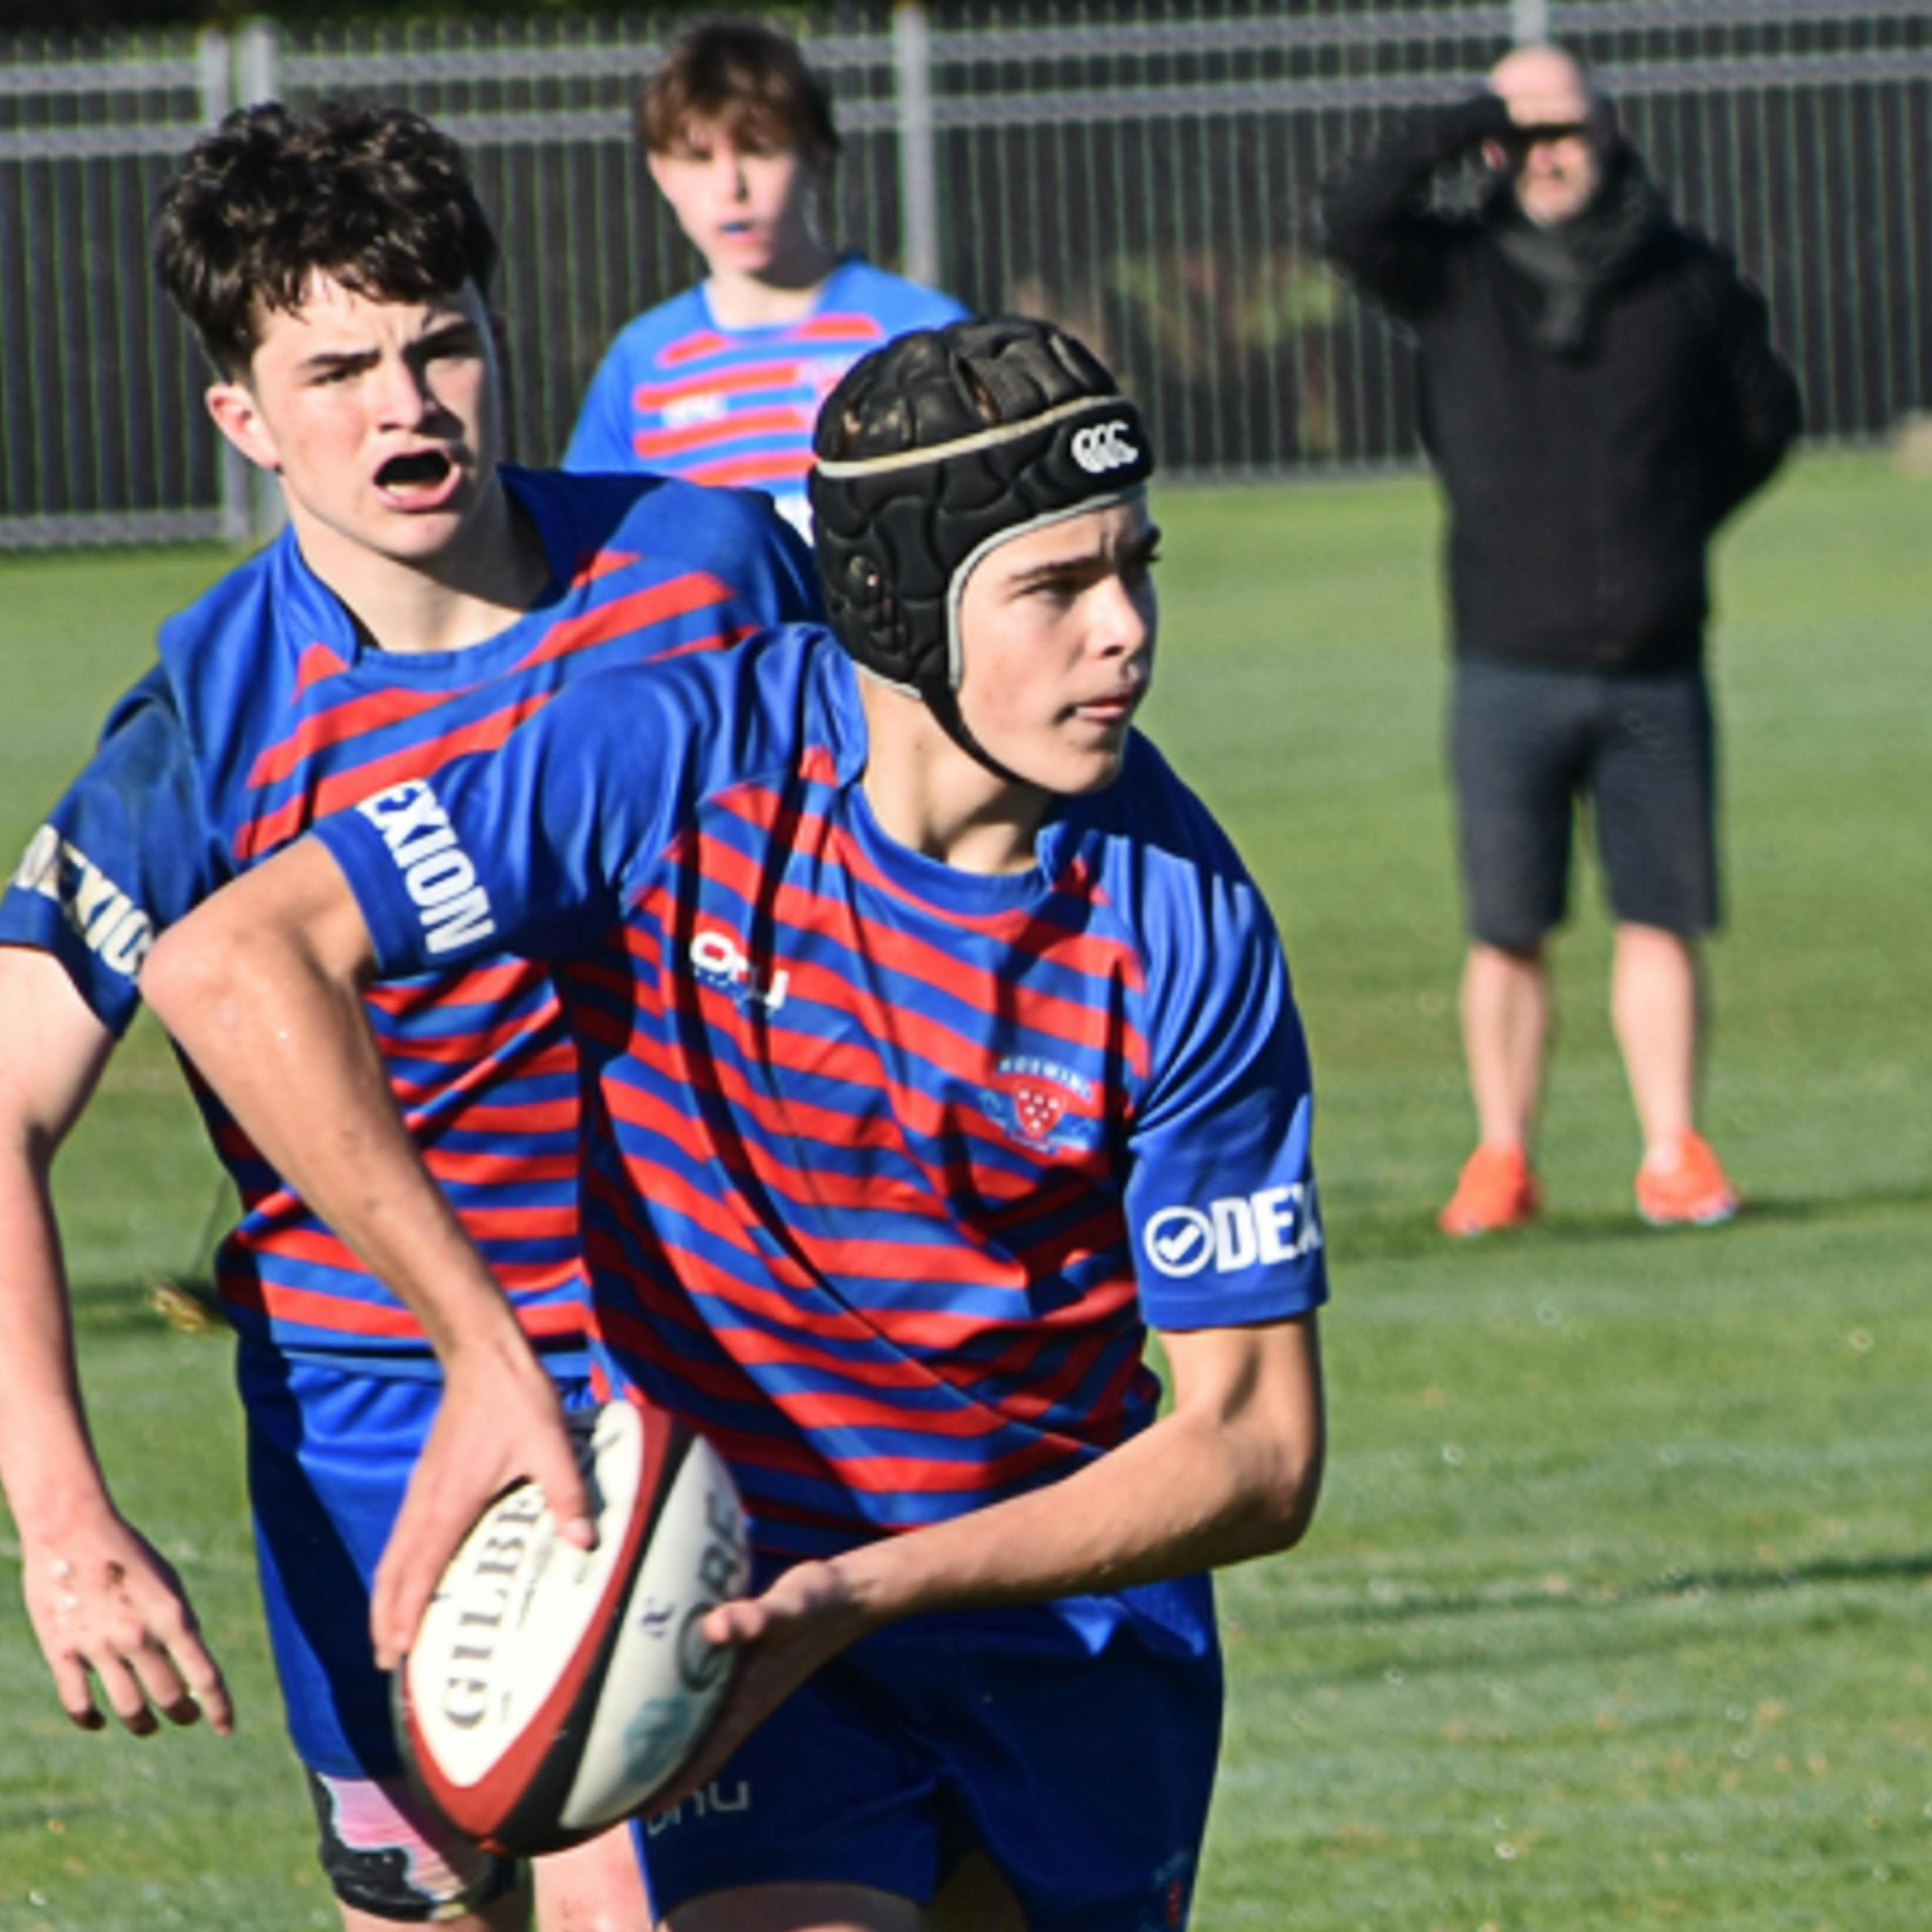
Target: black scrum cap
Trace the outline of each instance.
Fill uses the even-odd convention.
[[[1125,500],[1139,493],[1155,466],[1142,419],[1104,366],[1074,338],[1047,321],[1004,316],[902,336],[856,363],[827,398],[818,418],[809,489],[818,556],[830,624],[850,656],[872,673],[923,698],[952,736],[976,757],[1010,777],[975,743],[958,716],[956,696],[962,673],[958,623],[960,595],[973,566],[996,544],[1072,515]]]

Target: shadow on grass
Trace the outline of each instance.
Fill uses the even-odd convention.
[[[1922,1584],[1932,1580],[1932,1552],[1911,1554],[1820,1558],[1805,1563],[1698,1570],[1672,1570],[1652,1580],[1624,1585],[1575,1586],[1528,1580],[1466,1591],[1434,1591],[1390,1586],[1387,1595],[1362,1604],[1298,1606],[1293,1618],[1298,1627],[1315,1624],[1377,1624],[1515,1612],[1586,1611],[1658,1600],[1735,1598],[1788,1592],[1809,1588],[1871,1583]]]
[[[1766,1226],[1800,1226],[1816,1223],[1853,1222],[1905,1209],[1932,1209],[1932,1184],[1830,1194],[1754,1194],[1732,1221],[1712,1227],[1663,1229],[1647,1226],[1630,1210],[1546,1213],[1532,1225],[1504,1233],[1457,1240],[1441,1234],[1432,1215],[1366,1213],[1357,1219],[1347,1208],[1329,1204],[1326,1224],[1331,1256],[1345,1262],[1461,1257],[1598,1245],[1612,1241],[1718,1243]]]

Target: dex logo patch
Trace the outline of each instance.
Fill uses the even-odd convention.
[[[1151,1216],[1142,1228],[1142,1243],[1148,1259],[1157,1270],[1172,1279],[1188,1279],[1211,1268],[1218,1274],[1236,1273],[1252,1267],[1292,1262],[1320,1248],[1323,1238],[1311,1190],[1301,1184],[1288,1184],[1214,1200],[1204,1209],[1185,1205],[1170,1206]]]
[[[1130,425],[1126,419],[1115,419],[1106,422],[1087,425],[1076,431],[1071,440],[1071,453],[1076,463],[1090,475],[1102,475],[1114,470],[1132,466],[1139,460],[1140,452],[1130,439]]]

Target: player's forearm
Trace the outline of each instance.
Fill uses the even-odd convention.
[[[68,1301],[58,1233],[48,1188],[47,1154],[15,1126],[0,1154],[0,1483],[24,1538],[56,1540],[82,1518],[112,1512],[86,1420],[76,1370]]]
[[[461,1226],[430,1177],[398,1112],[361,996],[368,959],[347,946],[316,940],[298,920],[281,921],[270,895],[251,893],[254,877],[216,896],[161,938],[142,974],[143,995],[277,1171],[368,1267],[410,1306],[446,1363],[457,1349],[514,1328],[508,1306]]]
[[[52,1162],[93,1093],[112,1049],[113,1040],[55,958],[26,946],[0,946],[0,1477],[23,1534],[54,1535],[112,1510],[86,1424],[75,1360],[67,1277],[51,1190]]]
[[[870,1625],[932,1610],[992,1606],[1126,1587],[1177,1577],[1289,1548],[1307,1529],[1319,1491],[1324,1434],[1311,1324],[1302,1361],[1264,1387],[1236,1382],[1177,1408],[1144,1432],[1059,1483],[934,1527],[868,1545],[836,1560]]]

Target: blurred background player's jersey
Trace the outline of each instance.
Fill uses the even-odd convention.
[[[858,358],[898,335],[964,319],[968,312],[952,298],[885,272],[849,254],[838,261],[810,314],[795,321],[754,328],[724,328],[715,320],[702,284],[636,317],[616,338],[590,385],[563,461],[566,469],[582,472],[644,470],[702,484],[763,489],[802,535],[811,534],[804,484],[817,414],[824,397]]]
[[[162,628],[160,664],[116,709],[96,754],[37,836],[0,905],[0,940],[54,954],[103,1024],[119,1033],[139,1006],[136,976],[154,934],[232,878],[301,836],[315,819],[501,741],[558,692],[587,672],[733,644],[750,630],[816,611],[816,594],[802,548],[758,499],[661,482],[505,470],[506,482],[542,533],[554,580],[537,607],[491,640],[458,652],[392,655],[375,649],[285,533]],[[577,1058],[544,969],[500,954],[372,990],[368,1004],[394,1093],[431,1168],[542,1347],[580,1348],[583,1317],[577,1204]],[[416,1320],[287,1189],[210,1094],[196,1087],[216,1148],[238,1185],[244,1216],[218,1254],[216,1282],[225,1310],[244,1338],[394,1373],[432,1372],[433,1357]],[[443,932],[464,932],[476,906],[460,864],[436,857],[448,839],[427,820],[406,835],[434,868],[423,878]]]

